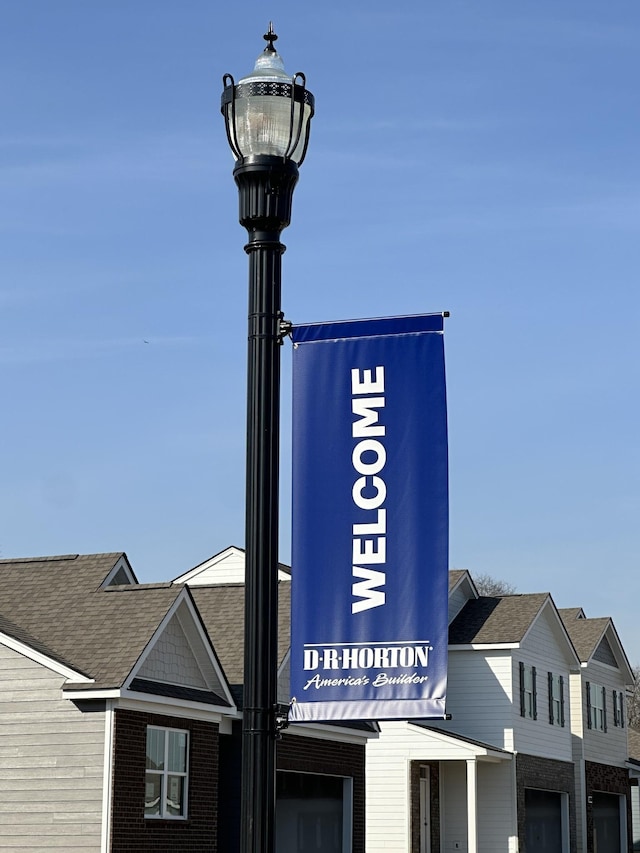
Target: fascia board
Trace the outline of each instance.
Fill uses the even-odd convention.
[[[519,649],[521,645],[520,643],[483,643],[479,644],[451,644],[447,647],[449,651],[461,651],[478,650],[482,651],[495,650],[502,650]]]
[[[494,749],[488,746],[482,746],[459,740],[454,734],[434,729],[426,729],[419,725],[409,722],[408,724],[413,730],[417,730],[424,736],[436,741],[444,748],[445,744],[455,746],[453,747],[460,752],[459,761],[468,758],[484,759],[496,761],[512,760],[513,756],[511,752]],[[434,750],[430,745],[429,750],[429,756],[435,760],[452,760],[449,750],[441,754],[437,752],[437,746]]]
[[[331,740],[348,743],[359,744],[365,743],[369,740],[378,738],[378,732],[367,732],[359,730],[350,729],[336,725],[309,724],[303,723],[293,723],[283,730],[287,735],[298,736],[304,736],[324,740]]]
[[[240,713],[235,705],[231,707],[213,705],[201,702],[138,692],[116,688],[89,690],[63,689],[62,694],[64,699],[75,700],[108,700],[114,702],[113,708],[124,708],[143,711],[151,713],[155,712],[169,715],[169,709],[180,710],[179,716],[184,716],[197,718],[222,717],[241,718]]]
[[[57,673],[74,682],[89,683],[94,683],[93,679],[78,671],[36,650],[32,647],[6,634],[0,632],[0,643],[27,658]]]

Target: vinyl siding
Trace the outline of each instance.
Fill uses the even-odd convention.
[[[553,758],[562,761],[572,761],[571,724],[571,714],[568,661],[563,648],[559,645],[547,615],[543,612],[533,626],[519,649],[513,651],[513,724],[515,741],[514,747],[517,751],[537,756]],[[519,662],[535,666],[537,671],[537,720],[520,716],[519,682]],[[549,724],[549,697],[548,674],[549,670],[556,675],[562,675],[564,680],[564,707],[565,723],[564,727]]]
[[[245,575],[245,553],[232,547],[222,556],[218,555],[205,562],[192,577],[185,581],[190,572],[186,572],[174,581],[180,583],[186,582],[190,586],[227,584],[232,583],[244,583]],[[291,581],[291,574],[278,569],[278,580]]]
[[[370,741],[367,746],[366,765],[366,853],[377,851],[393,851],[397,853],[406,853],[409,849],[409,762],[412,756],[418,759],[424,757],[423,739],[418,732],[412,732],[405,722],[382,722],[380,739]]]
[[[444,730],[454,731],[501,748],[512,749],[512,711],[511,706],[512,676],[510,650],[482,651],[461,650],[449,652],[447,699],[447,712],[452,715],[452,720],[438,725]]]
[[[613,717],[613,700],[612,693],[613,689],[624,692],[625,687],[619,670],[593,660],[582,670],[581,693],[583,708],[582,724],[583,728],[583,740],[584,758],[588,761],[620,767],[624,767],[628,757],[628,749],[626,719],[624,727],[614,726]],[[594,729],[589,729],[587,724],[586,685],[587,681],[606,687],[607,733]]]
[[[512,761],[496,764],[480,762],[477,766],[477,784],[478,796],[477,807],[478,853],[491,853],[516,851],[516,844]],[[443,851],[468,851],[466,795],[466,762],[452,762],[441,765],[442,793],[444,802],[441,806]]]
[[[99,853],[101,833],[105,716],[102,712],[82,713],[70,702],[61,698],[60,690],[65,678],[0,644],[0,849],[5,853],[41,853],[48,850],[80,850],[84,853]]]
[[[441,805],[442,828],[446,832],[447,844],[443,843],[442,850],[453,850],[452,841],[461,840],[466,850],[466,768],[465,755],[472,759],[474,749],[459,742],[448,741],[406,722],[382,722],[380,738],[367,743],[367,790],[366,801],[367,853],[382,851],[397,853],[408,853],[410,842],[410,762],[415,761],[440,761],[444,801]],[[479,834],[483,836],[483,853],[493,853],[497,850],[508,850],[505,840],[515,820],[513,815],[512,762],[507,760],[500,764],[478,763],[479,815]],[[458,790],[458,778],[461,773],[462,787]],[[450,787],[447,781],[452,772]],[[500,843],[494,846],[499,837]]]

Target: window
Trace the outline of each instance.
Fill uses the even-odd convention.
[[[614,726],[624,728],[624,716],[623,693],[620,691],[613,690],[613,718]]]
[[[548,676],[549,710],[549,721],[551,725],[565,726],[564,700],[564,679],[562,675],[556,675],[549,671]]]
[[[587,710],[587,722],[588,728],[604,732],[607,732],[606,691],[603,686],[594,683],[586,682],[586,688]]]
[[[536,678],[536,667],[519,662],[520,686],[520,712],[521,716],[532,719],[537,719],[537,701]]]
[[[189,733],[185,731],[148,726],[146,744],[145,817],[170,818],[186,818],[188,742]]]

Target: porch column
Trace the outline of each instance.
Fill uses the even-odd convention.
[[[467,798],[467,820],[468,830],[467,847],[468,853],[477,853],[478,847],[477,840],[477,763],[475,759],[467,759],[466,764]]]

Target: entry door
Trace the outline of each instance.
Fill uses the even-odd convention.
[[[593,802],[594,853],[621,853],[620,796],[613,794],[593,793]]]
[[[422,766],[420,776],[420,853],[431,853],[431,790],[430,767],[426,766]]]

